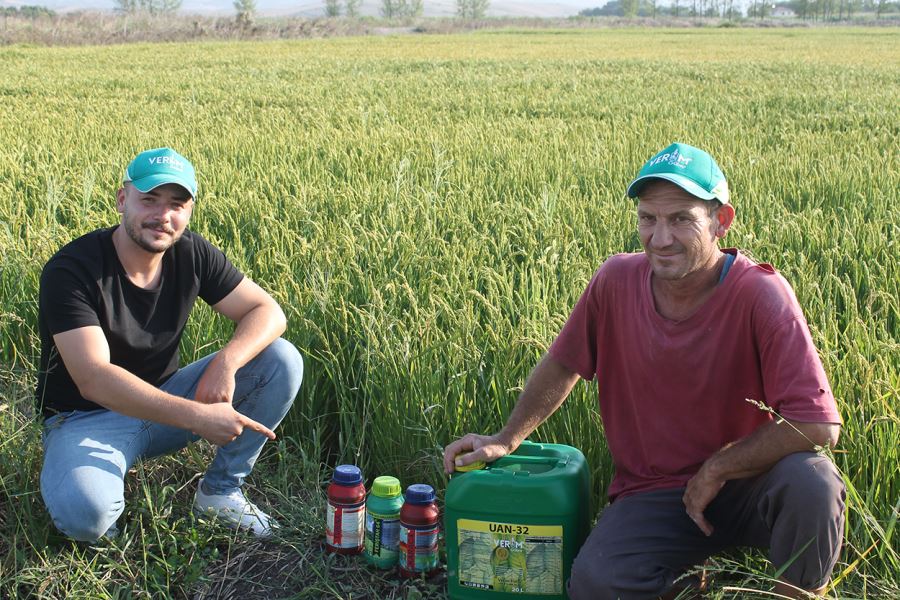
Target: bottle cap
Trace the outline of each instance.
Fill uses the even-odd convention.
[[[340,485],[350,486],[358,484],[362,482],[362,476],[361,471],[356,465],[341,465],[335,468],[333,476],[333,482]]]
[[[374,480],[371,491],[374,496],[387,498],[399,496],[401,492],[401,486],[399,481],[397,478],[390,476],[379,476]]]
[[[435,494],[434,490],[430,485],[424,484],[413,484],[407,487],[405,495],[405,500],[407,503],[419,505],[427,505],[433,503],[435,500]]]
[[[484,469],[486,468],[486,463],[480,460],[472,463],[468,465],[461,466],[455,465],[455,471],[460,472],[466,472]]]

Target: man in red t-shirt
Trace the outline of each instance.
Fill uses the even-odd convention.
[[[639,234],[645,252],[612,256],[597,271],[550,350],[533,371],[503,430],[492,436],[469,434],[446,447],[443,460],[447,471],[479,460],[492,461],[512,451],[563,402],[579,378],[598,381],[600,412],[616,471],[608,492],[610,502],[573,564],[568,596],[574,599],[647,599],[673,596],[692,579],[681,576],[711,555],[732,546],[768,547],[771,561],[782,573],[775,590],[792,598],[825,590],[842,542],[844,494],[842,479],[829,459],[814,450],[836,444],[841,419],[800,307],[788,283],[770,265],[756,264],[735,249],[719,250],[717,241],[726,235],[735,215],[724,176],[709,153],[677,142],[650,158],[628,189],[628,196],[637,198]]]

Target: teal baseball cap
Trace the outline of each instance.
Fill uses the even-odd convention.
[[[627,196],[633,198],[639,196],[642,188],[649,180],[662,179],[674,183],[695,197],[705,200],[716,200],[723,204],[728,204],[730,195],[727,182],[723,173],[711,155],[696,147],[681,143],[674,143],[656,154],[646,162],[627,189]]]
[[[171,148],[164,147],[144,151],[137,155],[126,169],[123,181],[130,183],[140,191],[146,193],[164,184],[177,184],[189,192],[192,198],[196,198],[197,192],[197,182],[194,168],[188,160]]]

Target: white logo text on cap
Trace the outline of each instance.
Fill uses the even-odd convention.
[[[179,171],[183,171],[184,167],[183,162],[175,158],[166,156],[160,157],[152,157],[148,159],[151,165],[156,164],[166,164]]]
[[[689,158],[682,155],[677,151],[673,153],[667,153],[654,158],[649,162],[649,166],[652,166],[664,161],[681,168],[686,168],[689,163],[693,160],[693,158]]]

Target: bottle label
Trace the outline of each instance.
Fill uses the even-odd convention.
[[[326,542],[329,546],[337,548],[359,548],[363,545],[365,521],[365,506],[364,502],[352,505],[334,505],[329,502],[327,506],[326,527]]]
[[[382,515],[368,511],[365,518],[365,551],[370,557],[396,561],[398,556],[399,536],[399,514],[391,515]]]
[[[459,556],[458,563],[459,584],[464,587],[510,593],[533,594],[563,594],[563,526],[532,525],[458,519],[457,523]]]
[[[399,531],[399,563],[406,571],[415,572],[425,572],[433,570],[438,566],[438,524],[418,527],[401,523]]]

